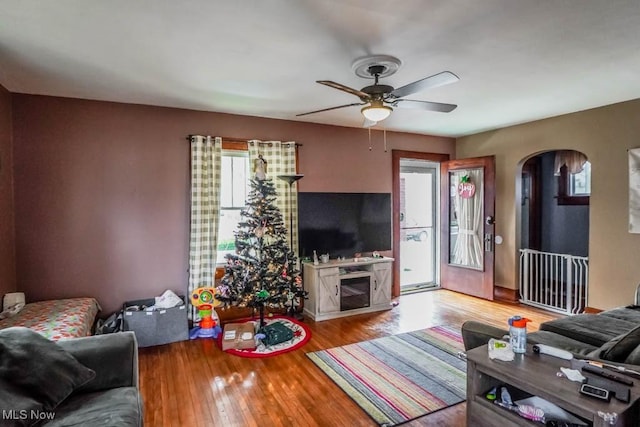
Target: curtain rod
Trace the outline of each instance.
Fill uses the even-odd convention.
[[[221,137],[222,140],[228,142],[244,143],[248,143],[251,141],[256,141],[260,144],[268,144],[271,142],[267,141],[262,141],[257,139],[247,140],[242,139],[234,138]],[[297,146],[303,146],[303,144],[297,142],[293,142],[289,141],[291,142],[283,142],[289,144],[293,144]],[[192,137],[197,136],[205,136],[203,135],[188,135],[186,138],[187,141],[190,141]]]

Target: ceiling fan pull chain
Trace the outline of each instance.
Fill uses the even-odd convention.
[[[384,152],[387,152],[387,146],[386,131],[386,127],[383,127],[383,131],[384,147]]]
[[[369,147],[369,151],[372,151],[371,138],[371,129],[369,126],[368,131]]]

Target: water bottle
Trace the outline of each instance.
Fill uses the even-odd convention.
[[[531,320],[520,316],[512,316],[508,321],[510,328],[510,342],[513,352],[522,354],[526,352],[526,323]]]

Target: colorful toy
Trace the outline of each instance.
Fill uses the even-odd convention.
[[[190,334],[190,339],[203,338],[217,338],[222,331],[216,320],[213,317],[214,311],[214,307],[220,305],[220,301],[215,299],[215,289],[210,287],[202,287],[194,290],[194,291],[191,295],[191,303],[198,308],[200,319],[201,319],[199,325],[191,329]]]

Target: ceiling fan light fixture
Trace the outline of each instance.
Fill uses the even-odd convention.
[[[391,107],[383,105],[381,102],[372,102],[371,105],[362,108],[361,112],[365,118],[369,120],[374,122],[378,122],[386,119],[390,115],[393,110]]]

